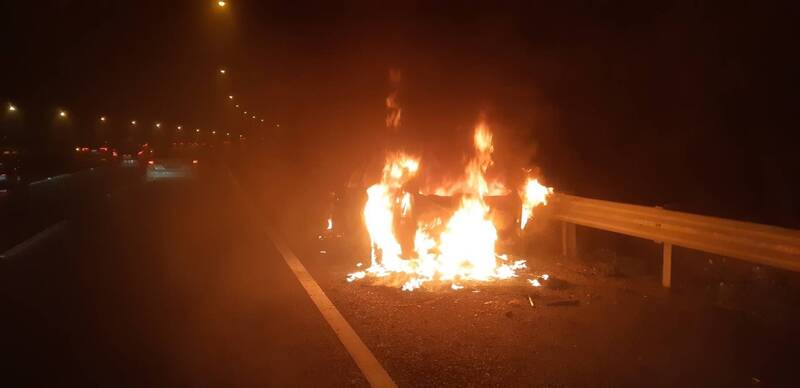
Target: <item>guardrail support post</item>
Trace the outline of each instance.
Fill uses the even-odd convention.
[[[574,257],[576,254],[576,229],[575,224],[564,221],[562,221],[562,254],[566,257]]]
[[[663,287],[667,288],[671,288],[671,280],[672,258],[672,244],[664,242],[663,245],[663,252],[662,275],[662,283]]]

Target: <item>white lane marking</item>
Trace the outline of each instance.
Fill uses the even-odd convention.
[[[277,233],[272,230],[268,230],[270,238],[275,246],[322,315],[342,343],[372,387],[381,388],[396,388],[397,386],[386,371],[350,325],[323,291],[303,265]],[[252,215],[258,214],[257,209],[246,194],[230,170],[228,170],[228,174],[239,196]]]
[[[62,174],[45,178],[40,180],[34,181],[29,183],[30,186],[38,185],[49,182],[60,180],[72,176],[71,172],[66,174]]]
[[[283,258],[342,343],[350,354],[372,387],[397,387],[389,375],[368,348],[326,295],[300,261],[284,241],[273,232],[270,232],[271,239]]]
[[[6,259],[11,258],[22,253],[36,245],[45,241],[54,235],[62,231],[65,227],[67,223],[65,219],[39,232],[35,235],[20,243],[6,251],[0,254],[0,259]]]

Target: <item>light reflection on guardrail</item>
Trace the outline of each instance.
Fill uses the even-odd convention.
[[[800,231],[772,226],[666,210],[661,208],[632,205],[559,194],[552,201],[554,218],[562,222],[562,250],[564,255],[575,256],[577,248],[575,225],[579,225],[651,240],[663,244],[662,284],[666,287],[671,287],[672,249],[674,245],[792,271],[800,272]]]

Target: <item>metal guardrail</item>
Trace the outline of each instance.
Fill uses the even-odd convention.
[[[575,224],[651,240],[663,244],[662,286],[671,287],[671,266],[673,245],[797,272],[800,272],[800,231],[772,226],[667,210],[660,208],[617,203],[562,194],[557,194],[552,201],[554,218],[562,222],[562,249],[565,256],[574,256],[576,252]]]

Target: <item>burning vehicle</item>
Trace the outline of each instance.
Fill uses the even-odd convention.
[[[401,288],[406,291],[415,290],[427,282],[438,281],[448,282],[453,289],[460,289],[464,281],[485,281],[514,278],[518,269],[526,268],[526,261],[498,251],[499,245],[505,245],[517,238],[533,218],[536,207],[546,205],[553,189],[542,185],[536,178],[529,178],[517,192],[507,189],[505,185],[487,180],[486,173],[492,164],[492,133],[484,122],[475,127],[473,142],[474,153],[464,170],[464,178],[448,186],[434,189],[420,189],[416,177],[425,164],[419,158],[402,152],[390,153],[386,158],[380,182],[370,185],[359,195],[358,184],[348,185],[349,189],[334,195],[336,203],[327,222],[327,230],[320,237],[343,232],[358,235],[360,229],[366,232],[370,243],[369,263],[366,267],[347,276],[349,282],[368,277],[401,279]]]

